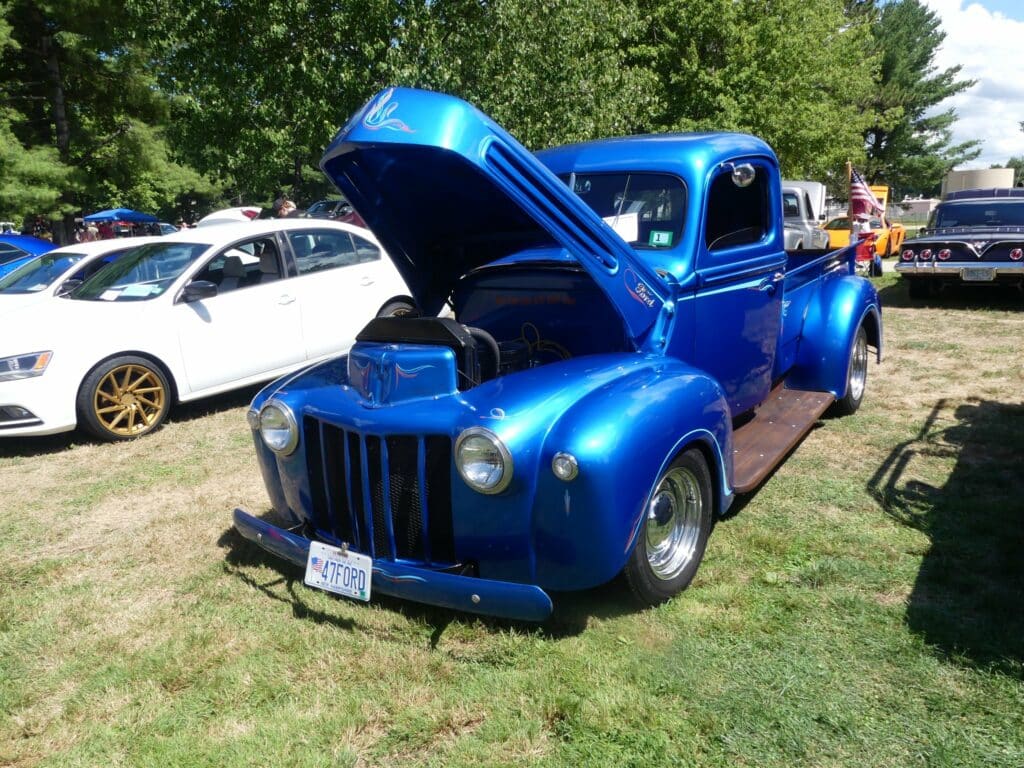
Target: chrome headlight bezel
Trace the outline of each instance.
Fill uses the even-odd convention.
[[[42,375],[52,360],[53,355],[52,351],[42,351],[8,356],[0,359],[0,382],[19,380]]]
[[[454,455],[455,465],[464,482],[473,490],[486,495],[495,495],[505,490],[511,482],[514,468],[511,453],[498,436],[488,429],[481,427],[472,427],[463,431],[456,440]],[[477,481],[467,473],[463,453],[470,441],[480,439],[485,440],[500,460],[501,474],[497,480],[488,485]]]
[[[279,400],[270,399],[259,409],[258,429],[262,442],[275,453],[282,456],[287,456],[294,452],[299,443],[299,430],[297,421],[291,408]],[[286,431],[286,437],[285,441],[268,439],[268,428],[265,423],[274,411],[282,415],[283,425],[269,428],[280,431]]]

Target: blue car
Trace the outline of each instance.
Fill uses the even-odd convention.
[[[248,415],[262,476],[275,512],[272,517],[235,509],[234,524],[243,537],[305,570],[305,584],[358,600],[380,593],[452,609],[528,621],[543,621],[553,609],[550,593],[591,588],[622,574],[642,606],[662,603],[689,586],[703,557],[714,520],[728,511],[737,494],[753,491],[827,411],[840,416],[856,412],[865,394],[870,349],[881,360],[882,321],[878,295],[870,282],[855,274],[855,249],[785,251],[778,159],[764,141],[729,133],[635,136],[557,148],[532,155],[483,113],[453,96],[391,88],[371,100],[336,136],[320,165],[386,246],[421,311],[369,320],[349,353],[274,382],[255,397]]]
[[[16,269],[34,258],[55,248],[53,243],[33,236],[10,234],[1,234],[0,239],[0,277]]]

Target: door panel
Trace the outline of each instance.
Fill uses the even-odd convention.
[[[192,391],[207,389],[300,363],[305,359],[295,278],[282,279],[280,256],[272,237],[257,241],[238,244],[214,257],[193,279],[218,283],[220,292],[212,298],[174,305],[173,317],[176,325],[189,386]]]

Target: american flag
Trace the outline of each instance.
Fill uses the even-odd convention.
[[[324,564],[324,560],[315,556],[311,559],[312,571],[316,573],[321,573]]]
[[[869,215],[876,212],[880,214],[884,213],[884,209],[872,192],[861,174],[855,170],[851,168],[850,193],[850,215],[855,218],[862,215]]]

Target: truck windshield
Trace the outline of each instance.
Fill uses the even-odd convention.
[[[636,248],[670,248],[678,243],[683,230],[685,198],[685,186],[679,178],[665,174],[647,173],[575,173],[560,176],[584,202],[612,227],[626,242]]]
[[[209,246],[205,244],[176,243],[155,243],[142,246],[102,269],[84,282],[68,296],[73,299],[107,301],[136,301],[154,298],[165,292],[173,283]]]
[[[971,226],[985,227],[1012,226],[1024,226],[1024,201],[1018,200],[988,200],[947,203],[938,206],[932,215],[928,228],[966,227]]]

